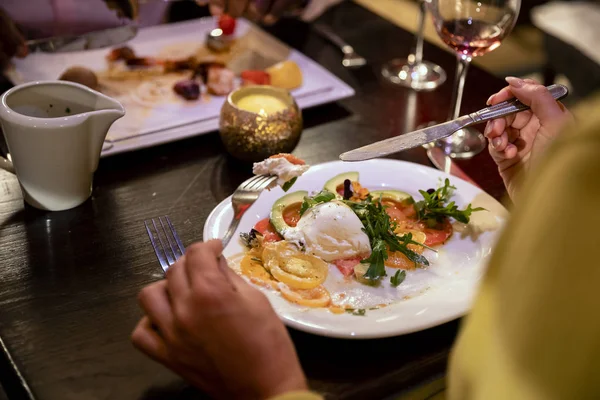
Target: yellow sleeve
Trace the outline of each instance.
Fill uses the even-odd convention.
[[[600,398],[600,259],[598,253],[600,249],[600,122],[559,139],[540,166],[533,173],[496,248],[472,311],[465,321],[452,355],[448,379],[448,400],[483,399],[487,400],[522,399],[585,399]]]
[[[293,391],[295,392],[290,392],[268,399],[271,400],[323,400],[324,398],[320,395],[313,392],[307,391]]]

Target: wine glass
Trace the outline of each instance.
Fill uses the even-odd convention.
[[[457,67],[452,100],[450,119],[456,119],[460,114],[461,104],[467,70],[473,57],[482,55],[499,47],[502,41],[511,31],[516,21],[522,0],[430,0],[430,7],[437,32],[441,39],[457,53]],[[460,130],[448,138],[436,142],[436,146],[441,147],[446,155],[455,158],[470,158],[484,149],[486,145],[484,136],[474,129],[469,128]]]
[[[420,10],[418,27],[416,37],[416,42],[414,54],[410,54],[407,59],[395,59],[385,64],[382,70],[382,74],[389,82],[417,90],[433,90],[442,84],[446,79],[446,73],[441,67],[428,61],[423,61],[423,53],[424,31],[426,11],[426,0],[421,0],[419,3]]]

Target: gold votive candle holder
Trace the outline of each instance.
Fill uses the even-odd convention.
[[[220,135],[226,149],[233,157],[245,161],[260,161],[274,154],[292,152],[296,146],[300,138],[303,126],[301,111],[292,96],[287,90],[264,85],[260,86],[244,86],[230,93],[221,110],[220,119]]]

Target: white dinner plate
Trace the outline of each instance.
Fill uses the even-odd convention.
[[[430,262],[430,267],[407,272],[405,280],[396,289],[389,285],[389,278],[395,270],[388,268],[388,277],[384,278],[382,287],[374,288],[354,282],[350,284],[344,281],[340,272],[332,264],[325,286],[332,294],[343,288],[349,294],[343,299],[337,298],[337,302],[359,308],[367,308],[376,303],[390,303],[386,307],[366,311],[365,315],[335,314],[324,308],[314,309],[299,306],[284,300],[276,290],[262,288],[278,314],[289,327],[319,335],[343,338],[374,338],[395,336],[414,332],[435,326],[462,316],[468,311],[494,244],[507,216],[507,211],[501,204],[480,189],[467,182],[426,166],[401,161],[378,159],[357,163],[331,162],[314,166],[298,180],[290,192],[298,190],[320,191],[327,180],[341,172],[356,171],[360,173],[359,183],[372,190],[385,188],[402,190],[409,193],[417,200],[422,198],[418,191],[438,187],[442,179],[448,178],[457,189],[452,199],[462,208],[468,204],[484,207],[487,211],[474,213],[468,226],[455,226],[455,231],[450,240],[435,253],[427,249],[424,254]],[[260,220],[268,217],[273,203],[285,193],[279,187],[270,191],[265,191],[244,216],[234,238],[223,253],[230,261],[230,266],[236,269],[236,260],[245,249],[238,239],[240,232],[248,232]],[[229,226],[233,213],[230,196],[219,204],[210,214],[205,224],[203,233],[205,240],[222,237]]]

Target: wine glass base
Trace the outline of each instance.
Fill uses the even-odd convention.
[[[442,149],[445,154],[452,158],[461,159],[471,158],[486,148],[486,138],[478,131],[471,128],[465,128],[458,131],[448,138],[435,142],[436,146]]]
[[[446,72],[439,66],[427,61],[423,61],[419,64],[412,64],[406,59],[394,59],[383,66],[382,71],[383,77],[388,81],[394,84],[411,88],[415,90],[432,90],[438,87],[446,81]]]

